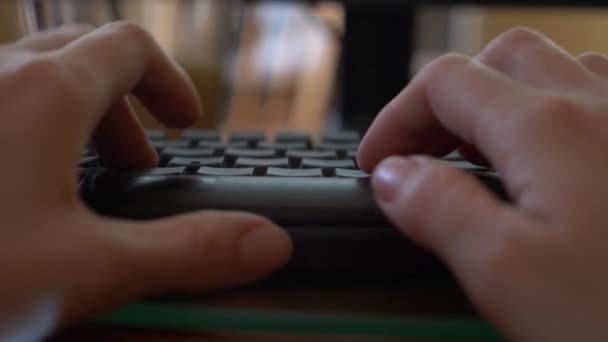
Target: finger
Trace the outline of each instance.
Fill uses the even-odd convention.
[[[486,247],[491,245],[499,227],[507,226],[506,222],[513,214],[512,208],[498,200],[472,176],[461,170],[449,166],[444,162],[429,157],[415,156],[410,158],[393,157],[383,161],[373,175],[372,182],[373,188],[380,207],[387,216],[401,232],[420,245],[431,250],[440,256],[456,274],[464,279],[475,279],[472,273]]]
[[[451,54],[440,58],[423,69],[401,93],[384,108],[370,127],[362,142],[357,156],[360,167],[369,173],[383,159],[392,155],[406,155],[423,151],[440,125],[465,142],[477,146],[482,154],[488,157],[493,166],[500,170],[499,160],[505,160],[514,144],[521,143],[512,137],[513,131],[507,128],[520,122],[526,105],[539,103],[535,89],[518,83],[493,69],[466,56]]]
[[[54,29],[33,34],[26,37],[15,43],[13,47],[24,50],[35,52],[43,52],[57,49],[62,47],[76,39],[88,33],[94,29],[94,26],[85,24],[71,24]]]
[[[546,36],[541,33],[525,28],[514,28],[502,34],[489,43],[475,58],[481,62],[506,74],[518,81],[534,87],[546,88],[560,90],[573,90],[578,91],[587,87],[590,81],[590,74],[587,69],[565,50],[561,48]]]
[[[110,237],[106,247],[90,251],[88,265],[105,265],[91,271],[85,293],[73,290],[74,296],[67,299],[65,314],[65,320],[70,321],[77,317],[82,317],[143,296],[184,292],[197,292],[249,282],[269,274],[281,266],[288,260],[292,247],[287,233],[264,218],[249,214],[230,212],[208,211],[143,223],[106,219],[96,222],[104,236]],[[111,261],[98,262],[95,257]]]
[[[496,272],[508,268],[510,263],[538,243],[542,243],[545,234],[539,236],[538,223],[509,205],[499,201],[491,194],[472,176],[461,170],[451,167],[446,163],[429,157],[416,156],[407,158],[399,157],[389,158],[381,164],[373,175],[372,184],[380,207],[400,231],[415,242],[437,254],[457,277],[472,301],[482,313],[502,327],[506,326],[504,310],[497,310],[508,305],[503,296],[509,289],[503,286],[502,279]]]
[[[140,122],[131,106],[127,97],[124,98],[115,104],[102,119],[97,129],[93,138],[95,146],[97,152],[104,162],[104,165],[109,165],[115,168],[121,169],[150,168],[158,165],[158,157],[154,147],[150,143]],[[120,140],[116,138],[125,138]]]
[[[72,73],[75,80],[83,84],[73,91],[78,95],[84,112],[88,114],[79,116],[83,126],[83,140],[91,133],[110,106],[121,100],[124,95],[132,92],[141,99],[143,104],[165,125],[178,128],[189,126],[196,121],[201,111],[197,94],[187,74],[175,63],[167,57],[149,34],[134,24],[121,22],[108,24],[84,36],[68,45],[57,54],[61,61]],[[112,138],[124,141],[129,138],[112,134]],[[110,135],[112,130],[107,130]]]
[[[608,78],[608,59],[605,55],[595,52],[587,52],[578,56],[577,59],[580,62],[590,71],[604,78]]]
[[[373,187],[380,206],[394,224],[404,233],[417,242],[440,253],[450,255],[454,248],[464,248],[468,242],[474,242],[488,230],[495,226],[497,218],[500,218],[504,209],[503,204],[485,188],[472,176],[441,161],[422,156],[415,156],[410,158],[392,157],[382,162],[373,175]]]

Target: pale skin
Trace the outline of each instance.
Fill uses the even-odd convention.
[[[447,55],[428,65],[378,116],[363,140],[357,160],[363,169],[373,173],[372,182],[379,205],[404,235],[439,255],[455,274],[477,308],[509,339],[520,341],[608,340],[604,327],[608,311],[608,278],[604,271],[608,241],[606,202],[608,183],[603,179],[608,168],[608,60],[595,52],[573,57],[539,33],[516,28],[499,36],[477,56]],[[98,217],[82,204],[76,192],[76,164],[83,146],[92,138],[104,159],[118,168],[154,167],[157,157],[124,96],[130,93],[138,96],[161,122],[171,127],[187,127],[201,114],[195,92],[186,74],[167,57],[148,34],[133,24],[114,23],[95,30],[88,27],[71,27],[40,34],[0,48],[0,154],[6,162],[0,178],[0,280],[0,317],[11,317],[42,296],[52,296],[59,304],[59,322],[66,325],[142,296],[159,293],[200,291],[245,283],[265,276],[288,261],[292,246],[286,233],[267,219],[246,213],[205,211],[149,222],[136,222]],[[423,154],[442,155],[464,142],[474,146],[499,172],[514,201],[510,204],[499,201],[470,176]],[[0,318],[0,329],[10,323]]]
[[[608,59],[596,53],[588,53],[575,58],[538,33],[519,28],[500,35],[475,57],[452,54],[441,57],[423,69],[415,78],[379,115],[364,138],[357,158],[362,168],[373,173],[373,184],[378,202],[386,214],[405,235],[439,255],[455,274],[480,312],[500,329],[510,341],[608,341],[608,274],[606,270],[608,230],[608,182],[603,180],[608,170]],[[476,147],[500,174],[513,200],[511,204],[501,202],[480,185],[472,176],[427,156],[415,155],[424,152],[442,154],[458,146],[458,139]]]

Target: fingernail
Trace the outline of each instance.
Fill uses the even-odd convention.
[[[408,160],[398,157],[391,157],[382,162],[377,168],[373,175],[372,183],[377,197],[379,200],[386,203],[390,203],[394,201],[402,185],[407,178],[418,166],[416,162],[412,160]]]
[[[240,260],[243,266],[255,273],[264,273],[269,272],[277,268],[286,262],[291,252],[292,248],[290,239],[285,230],[275,226],[261,226],[253,229],[248,232],[241,238],[240,245]]]

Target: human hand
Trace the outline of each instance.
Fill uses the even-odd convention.
[[[512,341],[607,341],[608,333],[605,325],[608,314],[608,274],[606,270],[608,231],[608,183],[605,178],[608,166],[608,60],[595,52],[573,57],[539,33],[517,27],[498,37],[474,58],[453,54],[441,57],[423,69],[397,97],[383,109],[362,141],[358,156],[359,165],[366,171],[374,171],[372,182],[379,205],[396,226],[411,239],[437,253],[453,271],[478,309]],[[463,141],[476,147],[500,174],[513,200],[511,204],[500,201],[470,175],[433,158],[414,154],[443,154],[456,148]]]
[[[151,167],[157,164],[157,156],[125,97],[129,93],[136,95],[160,121],[171,127],[184,127],[194,123],[201,112],[196,93],[185,73],[161,51],[150,35],[135,25],[127,23],[112,23],[95,30],[81,26],[65,28],[32,36],[0,49],[0,156],[5,162],[0,174],[0,250],[2,254],[0,261],[0,335],[14,327],[16,319],[9,322],[7,317],[26,319],[37,314],[27,309],[45,305],[47,325],[52,325],[55,320],[65,324],[142,296],[171,291],[198,291],[247,282],[268,274],[286,261],[291,251],[291,245],[286,232],[265,219],[251,214],[213,211],[199,212],[156,221],[138,222],[98,217],[81,203],[77,193],[76,166],[82,151],[93,135],[97,151],[107,163],[120,168]]]

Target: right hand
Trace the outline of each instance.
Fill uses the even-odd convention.
[[[359,165],[368,172],[374,170],[373,184],[380,207],[404,234],[438,254],[454,272],[478,309],[510,339],[521,341],[608,341],[608,295],[608,79],[608,58],[592,53],[574,58],[541,34],[524,29],[513,29],[494,40],[475,58],[452,54],[440,58],[423,69],[415,78],[379,115],[364,138],[358,156]],[[513,200],[511,204],[499,200],[470,175],[427,156],[410,156],[421,153],[442,154],[456,148],[462,141],[474,145],[499,172]]]

